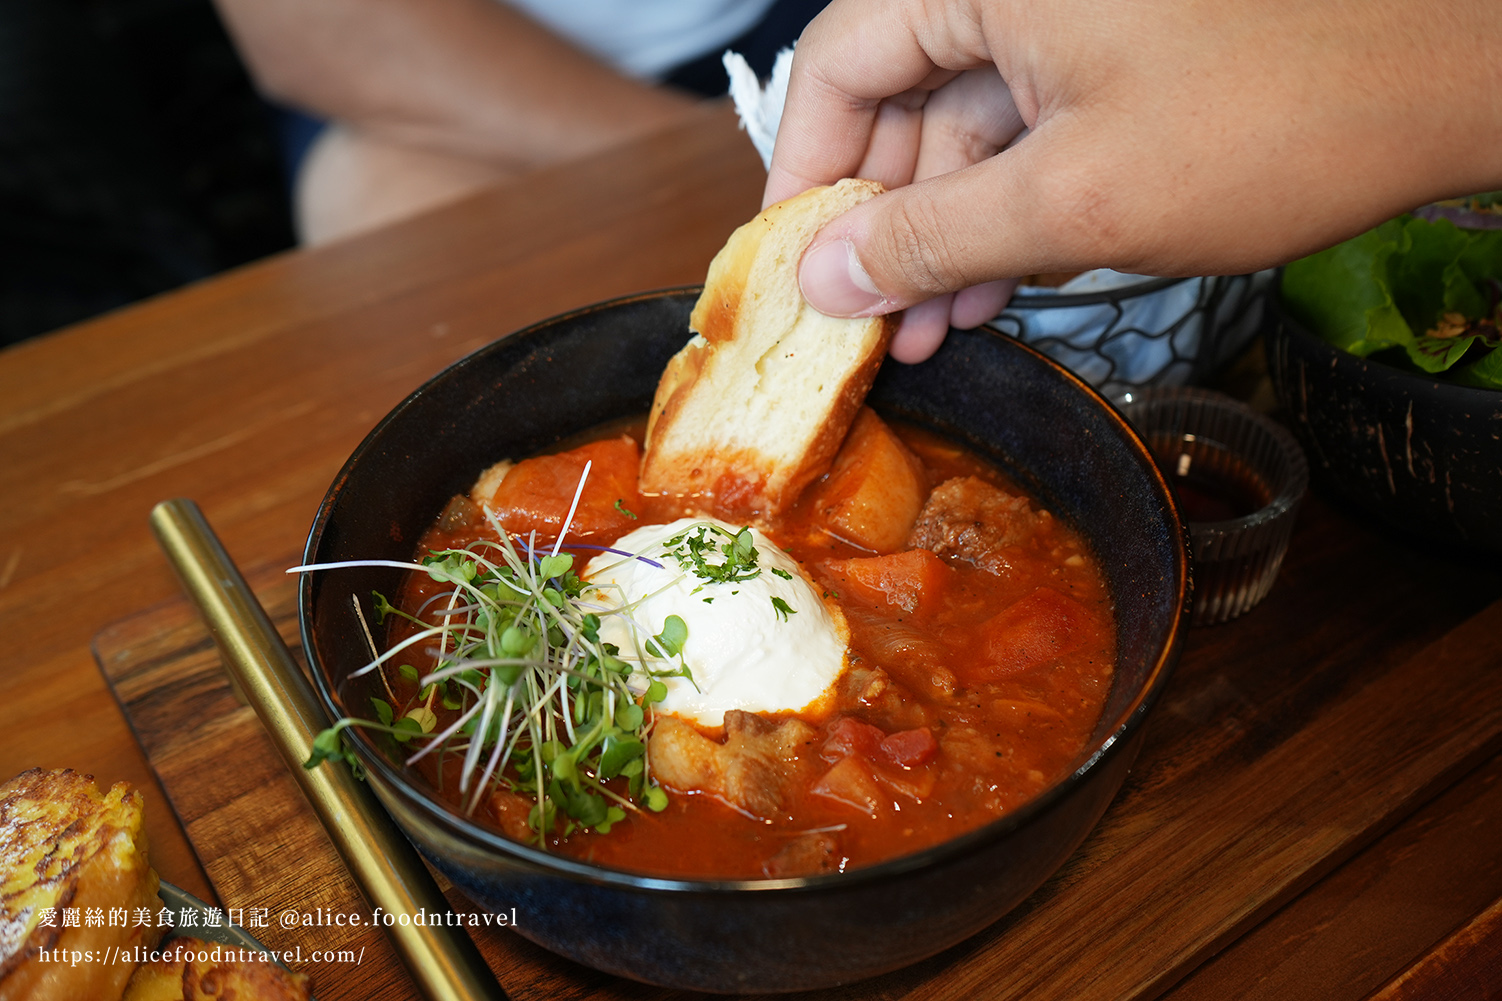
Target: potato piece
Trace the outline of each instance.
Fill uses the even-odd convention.
[[[154,947],[165,929],[136,925],[136,908],[149,908],[153,916],[159,907],[157,874],[148,865],[141,796],[121,782],[102,795],[90,777],[68,770],[30,769],[0,787],[0,1001],[71,1001],[119,998],[134,967],[128,962],[41,961],[41,951],[119,956],[120,951]],[[95,908],[101,916],[124,907],[131,920],[64,926],[67,910],[82,918]]]
[[[892,553],[902,548],[923,506],[928,484],[922,463],[869,407],[862,407],[826,479],[816,487],[811,501],[827,531],[841,540],[877,553]]]
[[[507,475],[516,463],[509,459],[504,459],[495,463],[482,472],[470,490],[469,499],[477,506],[489,504]]]
[[[536,837],[529,824],[531,812],[535,805],[535,799],[504,789],[498,789],[489,796],[488,805],[495,821],[505,834],[514,840],[524,844],[534,842]]]
[[[873,771],[883,785],[893,792],[917,802],[922,802],[931,796],[937,780],[934,768],[924,766],[908,770],[887,768],[878,768]]]
[[[883,804],[883,797],[868,767],[855,757],[846,757],[833,766],[815,785],[811,791],[815,794],[850,806],[872,817],[877,816]]]

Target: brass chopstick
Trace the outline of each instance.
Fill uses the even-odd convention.
[[[150,516],[152,528],[182,584],[220,648],[226,669],[254,708],[369,904],[394,915],[446,914],[450,907],[416,852],[367,786],[344,767],[303,768],[317,734],[330,724],[307,679],[195,503],[178,498],[157,504]],[[490,969],[464,930],[441,921],[386,926],[391,942],[423,995],[430,1001],[475,1001],[506,998]]]

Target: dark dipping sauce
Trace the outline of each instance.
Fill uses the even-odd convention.
[[[851,631],[848,666],[820,711],[779,730],[795,713],[744,715],[719,728],[696,727],[692,739],[735,740],[714,749],[740,777],[730,792],[671,787],[666,810],[632,812],[608,832],[553,833],[547,849],[619,870],[673,877],[761,878],[843,871],[918,851],[990,822],[1054,785],[1077,765],[1111,687],[1116,631],[1107,587],[1092,554],[1073,530],[1029,501],[990,464],[946,439],[905,425],[892,429],[864,410],[829,475],[807,488],[794,508],[762,530],[796,559],[841,608]],[[587,456],[595,462],[567,541],[604,545],[641,526],[671,521],[685,514],[715,514],[712,505],[641,496],[635,483],[643,425],[639,422],[602,428],[592,444],[516,465],[491,500],[508,532],[553,542]],[[419,544],[418,555],[496,536],[473,503],[457,499]],[[501,790],[474,813],[517,840],[536,840],[525,827],[530,798]],[[459,811],[456,755],[449,755],[440,777],[434,754],[417,766]],[[448,587],[413,573],[397,603],[409,612]],[[392,688],[403,699],[416,699],[417,685],[389,671]],[[671,771],[654,736],[648,759],[658,778]],[[852,543],[886,537],[884,553]],[[386,639],[396,643],[412,630],[397,623]],[[578,549],[575,566],[582,569],[596,551]],[[433,663],[413,653],[412,663],[425,673]],[[456,715],[440,711],[439,730]],[[891,477],[894,462],[912,473]]]
[[[1149,443],[1157,464],[1167,478],[1186,517],[1192,523],[1210,523],[1247,517],[1267,506],[1273,500],[1273,492],[1247,463],[1225,446],[1200,435],[1151,435]]]

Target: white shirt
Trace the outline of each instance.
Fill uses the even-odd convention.
[[[562,37],[631,77],[654,80],[678,65],[720,48],[758,23],[775,0],[505,0],[510,4]]]

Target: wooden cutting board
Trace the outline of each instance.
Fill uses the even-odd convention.
[[[1141,758],[1100,826],[1058,874],[1016,912],[969,941],[904,971],[820,995],[826,998],[1027,998],[1031,1001],[1108,1001],[1155,998],[1502,747],[1502,578],[1489,569],[1414,552],[1353,527],[1311,499],[1278,586],[1265,604],[1232,624],[1193,632],[1183,662],[1152,721]],[[333,924],[345,915],[365,915],[360,898],[251,711],[235,702],[211,641],[184,601],[175,601],[108,628],[95,639],[96,655],[222,901],[271,949],[293,950],[289,964],[311,975],[321,1001],[418,998],[379,931]],[[512,933],[481,930],[474,937],[513,999],[656,998],[674,993],[608,977],[553,956]],[[247,574],[275,623],[297,652],[293,582],[278,571],[295,561],[291,557]]]

